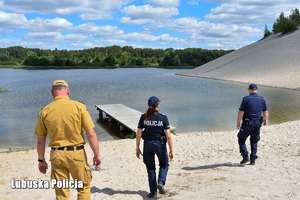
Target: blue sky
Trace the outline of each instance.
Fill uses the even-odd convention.
[[[175,0],[49,0],[0,0],[0,47],[21,46],[29,48],[52,49],[65,49],[70,50],[117,45],[122,47],[129,46],[136,48],[151,48],[155,49],[178,48],[229,49],[238,49],[263,38],[265,23],[272,32],[272,26],[282,11],[287,17],[294,8],[300,9],[300,2],[293,0]]]

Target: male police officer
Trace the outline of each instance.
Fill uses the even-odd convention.
[[[47,162],[45,160],[45,146],[47,133],[49,135],[50,139],[49,147],[52,149],[50,154],[51,170],[51,179],[55,179],[57,181],[66,181],[70,180],[69,173],[75,181],[76,180],[83,182],[83,188],[77,188],[78,194],[78,199],[85,200],[90,199],[90,183],[92,178],[90,168],[87,162],[87,159],[84,147],[85,142],[82,129],[85,130],[90,146],[94,154],[93,163],[96,167],[100,167],[101,161],[97,136],[94,130],[94,124],[86,107],[83,103],[69,99],[69,95],[70,91],[67,83],[63,80],[57,80],[53,82],[51,91],[54,100],[42,109],[39,113],[38,120],[36,125],[35,134],[38,138],[37,149],[39,165],[38,166],[41,173],[45,174],[48,168]],[[61,188],[55,187],[56,199],[59,200],[65,200],[70,198],[70,188]]]
[[[237,121],[237,128],[240,130],[238,134],[238,139],[239,149],[243,159],[239,164],[244,164],[249,162],[249,158],[248,153],[245,142],[248,136],[250,135],[251,154],[250,155],[250,165],[254,165],[257,158],[257,145],[260,138],[260,129],[262,124],[265,125],[268,117],[268,113],[266,103],[263,97],[259,96],[257,93],[258,89],[256,84],[250,84],[248,88],[249,96],[244,97],[241,104],[238,112]],[[240,121],[243,120],[241,127],[240,125]],[[262,118],[261,113],[264,113]]]

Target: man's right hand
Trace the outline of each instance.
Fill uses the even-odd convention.
[[[264,126],[268,123],[267,122],[266,120],[263,120],[263,124]]]
[[[42,162],[39,162],[38,167],[40,172],[44,174],[46,174],[48,167],[48,165],[46,161]]]

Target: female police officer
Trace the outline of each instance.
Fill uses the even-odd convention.
[[[136,155],[139,159],[141,154],[143,157],[143,161],[147,168],[148,177],[150,192],[146,197],[152,198],[156,197],[158,188],[160,194],[165,194],[164,186],[166,182],[166,178],[169,166],[169,162],[167,152],[166,143],[167,141],[170,150],[169,154],[169,158],[171,161],[174,157],[172,137],[170,132],[170,128],[167,116],[159,113],[158,110],[160,105],[160,101],[157,97],[153,96],[148,99],[148,109],[146,113],[141,115],[138,125],[136,140]],[[159,162],[159,166],[158,183],[156,182],[155,161],[155,154],[157,155]],[[143,134],[144,143],[143,154],[140,149],[140,140]]]

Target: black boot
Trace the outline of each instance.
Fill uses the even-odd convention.
[[[239,163],[241,164],[244,164],[250,161],[248,156],[243,156],[243,160]]]

